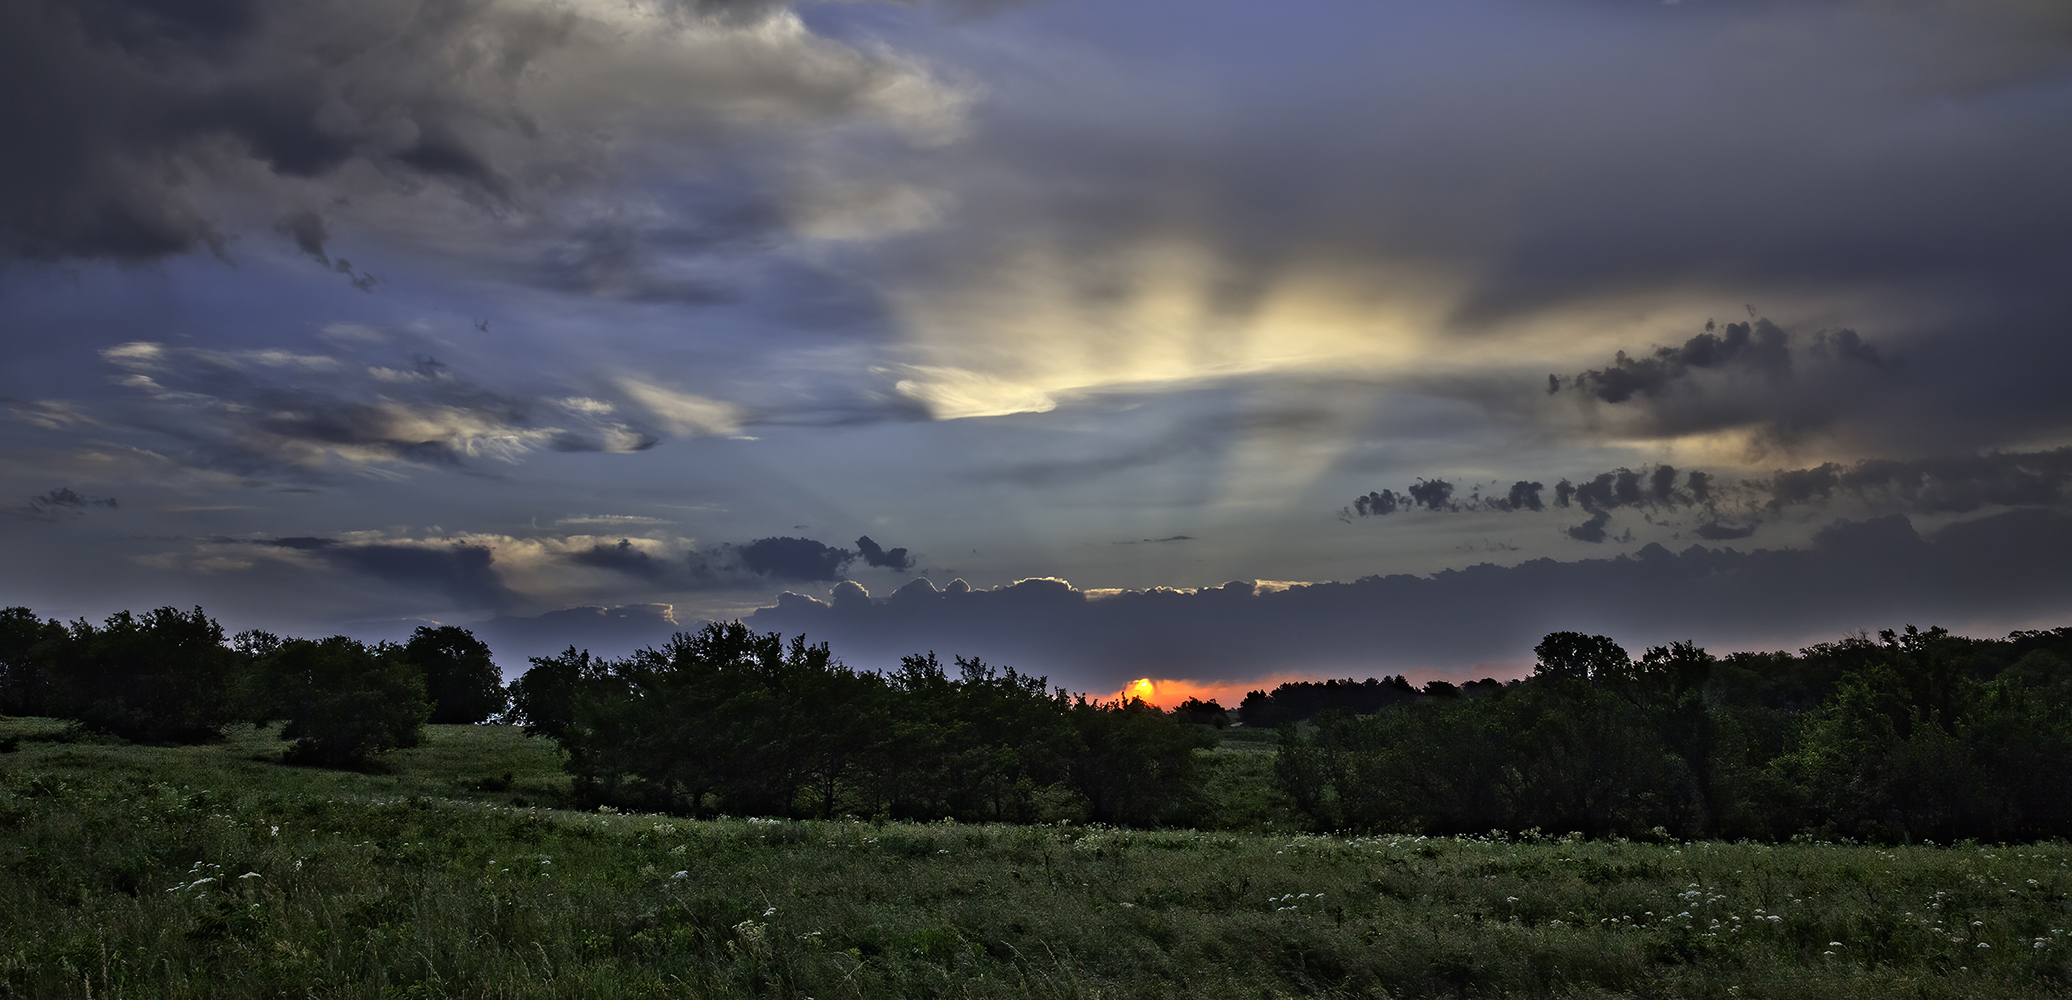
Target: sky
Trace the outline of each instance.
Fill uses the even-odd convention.
[[[0,8],[0,523],[0,601],[63,620],[198,604],[232,630],[395,639],[426,623],[467,626],[490,643],[509,676],[570,644],[614,656],[715,619],[826,641],[848,665],[879,670],[914,652],[982,658],[1098,694],[1140,679],[1228,699],[1291,677],[1519,677],[1547,631],[1608,633],[1631,650],[1688,638],[1716,651],[1794,647],[1911,623],[1985,636],[2072,621],[2072,10],[2058,0],[1288,0],[919,0],[903,3],[750,0],[13,0]]]

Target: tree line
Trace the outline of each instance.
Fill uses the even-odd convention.
[[[1888,842],[2031,839],[2072,836],[2072,629],[2018,632],[1995,641],[1909,627],[1782,653],[1736,653],[1720,659],[1687,642],[1649,649],[1636,661],[1611,638],[1561,631],[1539,644],[1533,676],[1474,696],[1428,688],[1366,715],[1325,708],[1306,723],[1283,722],[1276,760],[1277,785],[1319,828],[1405,830],[1444,833],[1537,829],[1605,835],[1779,839],[1801,834]]]
[[[571,648],[559,656],[540,658],[511,687],[513,717],[562,745],[582,801],[692,814],[724,813],[824,817],[842,815],[1027,822],[1070,817],[1142,826],[1170,822],[1195,806],[1202,770],[1196,750],[1215,745],[1214,731],[1136,700],[1101,702],[1048,686],[1047,679],[957,656],[948,667],[932,653],[907,656],[895,672],[855,671],[832,657],[826,645],[754,632],[735,622],[714,624],[613,661]]]
[[[121,611],[102,622],[42,620],[26,607],[0,609],[0,714],[48,716],[74,720],[90,729],[141,742],[190,743],[217,740],[232,722],[280,723],[290,760],[336,766],[362,764],[388,750],[417,744],[425,722],[474,723],[503,715],[508,700],[488,647],[463,628],[420,626],[405,643],[364,643],[341,635],[319,640],[283,638],[259,630],[230,637],[197,606],[191,613],[164,606],[142,615]]]
[[[1193,699],[1169,713],[1138,701],[1098,701],[978,659],[915,654],[887,673],[847,668],[823,645],[719,622],[614,660],[574,649],[539,658],[506,691],[488,648],[464,628],[422,626],[404,643],[288,639],[253,630],[230,637],[203,612],[164,608],[92,622],[43,621],[27,608],[0,609],[0,714],[55,716],[134,741],[188,742],[218,739],[232,722],[279,723],[290,761],[351,766],[419,740],[425,722],[508,721],[561,745],[579,803],[679,812],[1031,822],[1066,817],[1133,825],[1218,824],[1205,789],[1211,770],[1202,754],[1234,713],[1248,726],[1278,724],[1273,787],[1317,828],[1466,833],[1536,829],[1597,835],[1779,839],[1804,834],[1886,841],[2072,837],[2072,627],[1973,640],[1936,628],[1857,634],[1797,651],[1714,656],[1688,642],[1647,649],[1637,660],[1609,637],[1557,631],[1538,644],[1533,675],[1520,681],[1412,686],[1403,678],[1295,683],[1249,695],[1236,713]]]
[[[41,620],[27,607],[0,610],[0,714],[52,716],[137,742],[175,743],[217,740],[233,722],[280,723],[288,761],[350,767],[421,740],[423,724],[507,721],[561,744],[578,802],[675,812],[1022,821],[1076,818],[1140,825],[1169,823],[1197,805],[1201,770],[1195,751],[1217,742],[1212,730],[1141,702],[1101,702],[1049,687],[1046,679],[956,656],[948,668],[932,653],[908,657],[890,674],[853,670],[833,658],[826,645],[752,632],[739,623],[716,623],[615,660],[576,650],[539,658],[506,691],[488,647],[462,627],[421,627],[404,643],[364,643],[346,636],[290,640],[258,630],[230,636],[202,611],[165,607],[140,615],[122,611],[103,622]],[[1199,713],[1222,716],[1221,707],[1196,705]]]

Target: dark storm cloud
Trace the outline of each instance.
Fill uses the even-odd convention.
[[[1393,514],[1404,502],[1392,491],[1387,489],[1376,492],[1371,492],[1355,499],[1353,507],[1360,516],[1382,516]]]
[[[856,540],[857,550],[864,560],[869,566],[899,570],[907,570],[913,568],[915,561],[903,547],[886,550],[868,536],[863,536]]]
[[[1637,358],[1619,350],[1610,365],[1566,377],[1549,375],[1549,392],[1574,391],[1596,406],[1610,408],[1636,432],[1655,436],[1674,436],[1730,429],[1749,430],[1758,445],[1789,447],[1808,437],[1862,422],[1868,414],[1889,407],[1895,394],[1913,385],[1898,380],[1899,366],[1851,329],[1824,330],[1799,338],[1765,318],[1728,324],[1717,334],[1713,323],[1680,345],[1660,346]]]
[[[1599,509],[1585,523],[1564,529],[1567,536],[1575,540],[1595,544],[1604,542],[1608,538],[1607,526],[1611,519],[1611,513]]]
[[[1555,485],[1553,504],[1557,509],[1576,505],[1592,512],[1622,507],[1674,507],[1705,502],[1712,494],[1711,478],[1702,472],[1689,473],[1683,489],[1677,487],[1678,470],[1666,464],[1633,469],[1621,468],[1584,478],[1580,486],[1563,479]],[[1499,480],[1490,484],[1490,493],[1484,496],[1478,483],[1465,498],[1456,498],[1456,485],[1444,479],[1419,480],[1400,495],[1391,490],[1374,491],[1359,497],[1339,515],[1378,516],[1418,509],[1437,512],[1512,511],[1542,512],[1547,507],[1541,496],[1546,487],[1540,482],[1517,480],[1505,489]]]
[[[1413,503],[1435,511],[1445,509],[1454,489],[1452,484],[1442,479],[1422,480],[1410,486],[1407,491]]]
[[[1622,403],[1636,395],[1656,397],[1696,371],[1712,369],[1747,369],[1773,377],[1789,375],[1792,365],[1788,334],[1764,318],[1753,323],[1728,323],[1723,336],[1714,335],[1710,321],[1707,332],[1696,335],[1680,347],[1657,347],[1651,355],[1636,360],[1620,350],[1611,366],[1575,375],[1569,384],[1608,403]],[[1843,331],[1854,344],[1857,336],[1853,331]]]
[[[664,582],[683,576],[685,568],[680,561],[657,557],[633,545],[630,540],[622,539],[614,545],[598,544],[587,550],[577,552],[570,556],[570,561],[578,565],[612,570],[652,582]]]
[[[139,261],[184,252],[200,245],[222,246],[223,235],[195,204],[191,173],[209,170],[208,156],[193,156],[206,144],[222,142],[283,177],[321,176],[356,158],[371,158],[390,168],[494,188],[494,175],[459,136],[469,111],[437,99],[437,83],[392,105],[415,122],[418,139],[400,144],[322,124],[328,81],[297,63],[338,71],[379,44],[356,30],[323,39],[297,36],[324,23],[323,5],[264,5],[246,0],[169,3],[152,0],[22,0],[0,12],[0,66],[8,66],[6,91],[20,96],[0,104],[0,134],[22,137],[0,161],[0,251],[33,258],[97,257]],[[419,56],[431,60],[476,4],[427,3],[413,20]],[[306,212],[290,230],[299,248],[322,256],[322,218]],[[504,56],[523,59],[514,36]],[[284,66],[271,57],[293,53]]]
[[[1949,526],[1923,540],[1903,515],[1835,524],[1802,551],[1690,547],[1676,553],[1656,544],[1617,558],[1568,562],[1538,559],[1513,567],[1483,565],[1424,576],[1399,575],[1270,591],[1244,582],[1195,592],[1134,591],[1096,600],[1058,580],[1033,580],[987,591],[909,583],[883,601],[847,599],[836,606],[791,594],[747,619],[752,626],[824,639],[852,666],[890,667],[900,655],[930,649],[1004,662],[1094,690],[1131,677],[1252,678],[1279,672],[1378,674],[1408,668],[1460,668],[1495,660],[1523,661],[1538,638],[1553,630],[1611,633],[1629,646],[1688,638],[1702,642],[1782,640],[1904,624],[1951,623],[1980,616],[2007,622],[2072,613],[2072,516],[2032,509]],[[1749,622],[1762,623],[1763,636],[1750,634]]]
[[[228,0],[17,0],[0,13],[0,154],[0,259],[149,261],[206,247],[226,255],[243,219],[266,216],[280,238],[366,291],[382,282],[331,249],[337,232],[400,234],[421,248],[461,253],[472,266],[579,294],[683,302],[725,301],[741,282],[729,274],[682,274],[689,262],[717,272],[785,237],[790,225],[771,200],[772,150],[747,148],[790,124],[873,121],[905,134],[927,132],[941,92],[920,66],[882,49],[853,48],[786,27],[784,0],[681,0],[612,6],[457,0],[375,5],[319,0],[291,4]],[[655,176],[702,194],[638,189]],[[731,161],[701,186],[682,180]]]
[[[2061,264],[2072,251],[2072,204],[2059,177],[2072,157],[2072,47],[2062,3],[1541,4],[1501,2],[1412,12],[1392,5],[1356,5],[1305,26],[1242,4],[1201,4],[1183,24],[1149,25],[1125,6],[1096,19],[1157,39],[1141,74],[1054,80],[1053,95],[1015,94],[970,149],[944,155],[973,169],[957,225],[899,254],[947,298],[989,283],[1012,285],[1036,257],[1089,313],[1128,330],[1145,277],[1132,277],[1133,256],[1177,243],[1210,260],[1193,305],[1240,330],[1278,290],[1274,277],[1370,265],[1377,276],[1408,260],[1462,280],[1441,328],[1465,341],[1575,316],[1631,316],[1635,309],[1733,307],[1763,294],[1779,315],[1684,330],[1564,369],[1569,399],[1596,410],[1590,431],[1627,439],[1744,430],[1769,463],[1817,452],[1907,456],[2007,446],[2072,431],[2072,397],[2054,383],[2072,364],[2062,319],[2072,308]],[[1161,90],[1153,73],[1175,62],[1222,85]],[[1248,66],[1241,85],[1219,69]]]
[[[739,547],[739,556],[743,564],[754,573],[778,579],[801,581],[834,581],[842,579],[843,570],[858,554],[810,539],[785,536],[757,539]]]
[[[498,608],[507,604],[511,596],[495,570],[492,550],[485,545],[457,544],[441,546],[377,544],[326,546],[312,551],[331,565],[368,575],[394,585],[440,594],[462,608]]]
[[[1895,500],[1909,509],[1932,513],[1966,513],[1994,506],[2057,506],[2068,502],[2067,486],[2072,484],[2072,447],[2050,451],[1933,458],[1908,461],[1865,460],[1837,470],[1836,487],[1866,498]]]
[[[612,570],[666,591],[712,591],[760,587],[770,575],[785,579],[819,580],[827,577],[791,577],[767,568],[759,570],[749,565],[746,556],[748,546],[720,545],[708,550],[651,550],[622,538],[615,544],[600,543],[567,554],[567,561],[576,566]]]
[[[1564,479],[1556,483],[1552,505],[1556,510],[1575,506],[1599,515],[1626,508],[1656,511],[1702,508],[1740,507],[1747,515],[1825,505],[1844,497],[1870,508],[1917,514],[1964,514],[1996,507],[2064,507],[2072,502],[2072,447],[2047,451],[2002,453],[1903,460],[1873,459],[1775,471],[1765,476],[1727,482],[1697,469],[1684,473],[1666,464],[1612,470],[1581,478],[1580,485]],[[1543,510],[1538,498],[1541,484],[1519,481],[1507,495],[1423,505],[1423,509],[1456,513],[1484,510]],[[1410,499],[1386,490],[1361,496],[1348,511],[1365,517],[1418,508]],[[1724,527],[1715,520],[1698,530],[1703,538],[1718,540],[1746,537],[1752,527]],[[1601,542],[1606,521],[1597,517],[1567,532],[1582,540]]]

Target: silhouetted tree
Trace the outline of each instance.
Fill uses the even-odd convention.
[[[268,715],[286,719],[280,736],[295,742],[288,755],[290,760],[334,766],[358,765],[392,749],[417,745],[431,708],[420,672],[404,656],[400,647],[387,643],[372,649],[348,637],[336,636],[319,641],[294,639],[280,643],[257,667],[272,698]]]
[[[198,607],[190,614],[163,606],[139,617],[125,610],[112,615],[98,628],[82,619],[36,646],[36,657],[52,688],[44,710],[76,719],[93,728],[139,741],[197,742],[220,738],[224,727],[238,715],[233,695],[243,660],[225,644],[221,627]]]
[[[509,699],[489,647],[466,629],[454,626],[419,626],[404,646],[404,657],[422,672],[433,706],[430,723],[478,723],[504,713]]]

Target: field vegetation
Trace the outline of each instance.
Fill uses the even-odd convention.
[[[1306,996],[1962,997],[2059,995],[2072,968],[2072,848],[2064,844],[1881,847],[1824,843],[1659,843],[1532,834],[1449,837],[1130,829],[1096,825],[708,818],[567,809],[574,791],[553,744],[506,726],[431,725],[420,745],[388,754],[377,771],[286,764],[278,735],[237,724],[218,744],[147,747],[93,736],[58,720],[8,719],[0,730],[16,749],[0,758],[0,996],[57,997]],[[1272,758],[1258,749],[1216,749],[1206,757]]]
[[[614,660],[577,650],[539,659],[506,691],[487,649],[461,628],[424,628],[405,645],[224,634],[200,609],[60,624],[12,608],[0,618],[0,891],[0,997],[1093,996],[2028,996],[2065,994],[2072,971],[2072,629],[1979,640],[1910,628],[1782,653],[1717,657],[1682,643],[1633,657],[1607,637],[1555,632],[1539,645],[1534,676],[1504,683],[1309,682],[1253,693],[1240,708],[1093,700],[975,659],[914,655],[888,675],[848,669],[821,647],[720,623]]]

